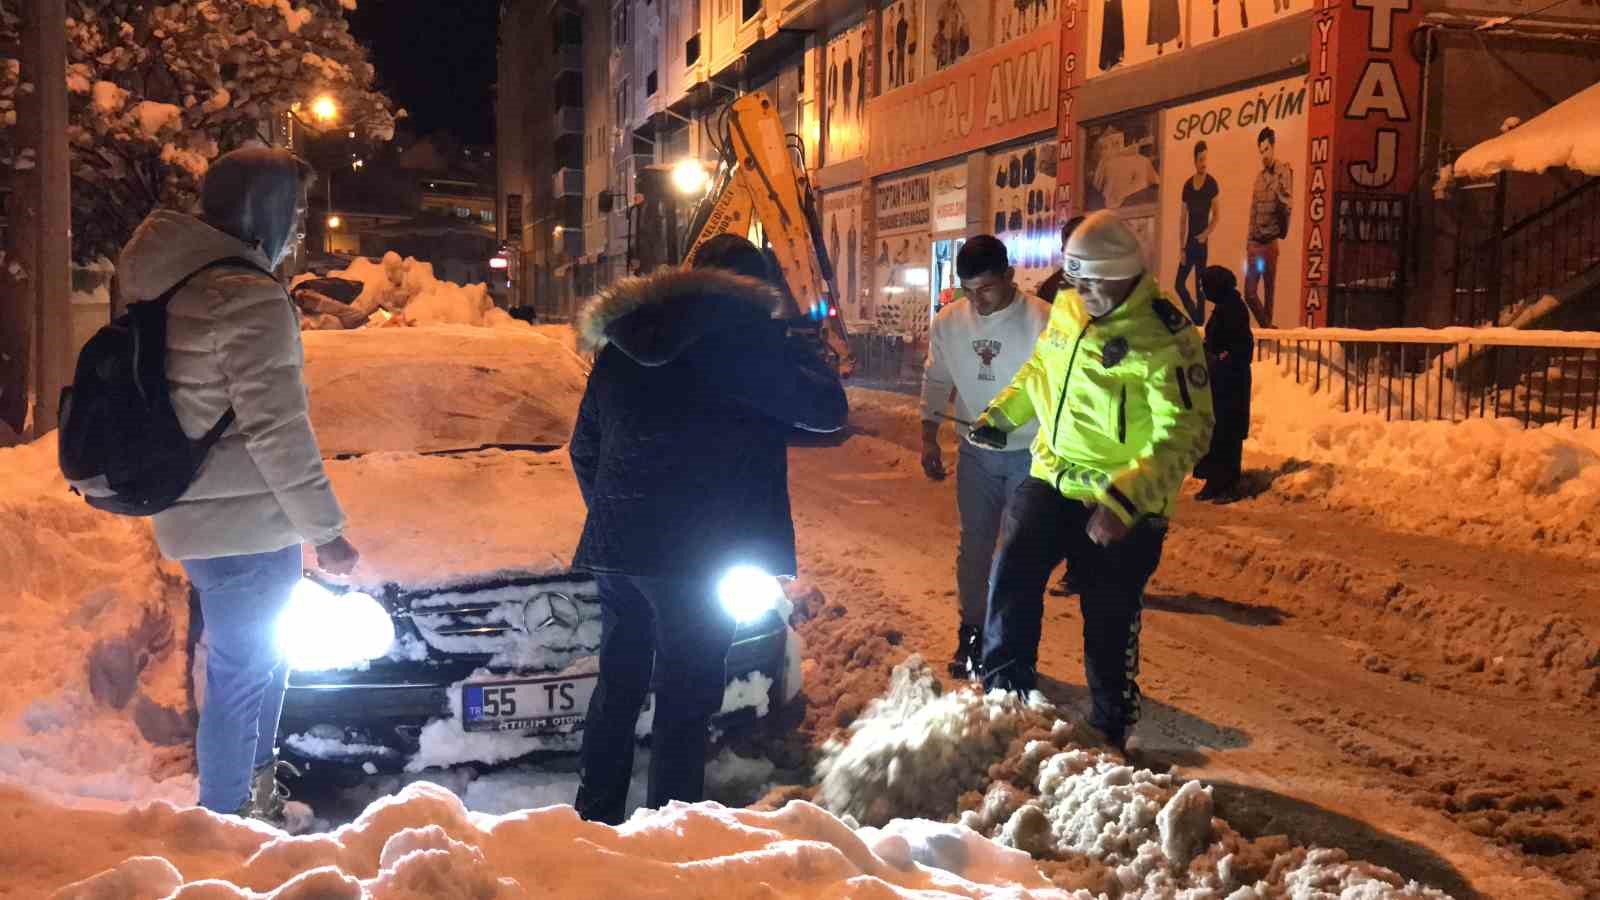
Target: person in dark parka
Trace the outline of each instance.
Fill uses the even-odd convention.
[[[746,240],[730,235],[711,239],[696,252],[693,269],[623,280],[595,297],[580,313],[577,324],[581,348],[597,354],[568,451],[589,513],[573,564],[595,574],[603,610],[600,677],[589,708],[581,750],[582,777],[575,807],[585,819],[620,824],[632,771],[635,725],[654,675],[657,683],[672,687],[656,693],[648,805],[702,800],[709,721],[723,701],[725,659],[737,625],[718,603],[716,588],[721,575],[734,566],[754,566],[779,577],[797,572],[787,479],[787,436],[791,429],[834,432],[845,425],[848,404],[840,380],[813,349],[789,337],[784,323],[773,317],[781,305],[760,252]]]
[[[1207,482],[1196,499],[1223,501],[1237,499],[1242,463],[1242,446],[1249,432],[1252,379],[1251,372],[1254,344],[1250,315],[1237,287],[1237,280],[1232,271],[1222,266],[1210,266],[1201,274],[1202,289],[1215,308],[1211,320],[1206,324],[1204,342],[1212,384],[1215,424],[1209,451],[1196,467],[1196,476]]]

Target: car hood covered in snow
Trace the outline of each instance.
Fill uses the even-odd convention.
[[[373,328],[350,331],[305,332],[306,374],[313,422],[324,457],[333,457],[391,451],[425,453],[479,448],[484,446],[553,447],[569,441],[587,375],[586,363],[569,345],[533,328],[477,328],[466,326],[433,326],[425,328]]]
[[[329,475],[351,522],[347,534],[364,555],[351,582],[371,589],[394,583],[413,589],[457,583],[508,571],[555,574],[569,569],[586,514],[566,452],[486,451],[445,456],[387,453],[328,462]]]

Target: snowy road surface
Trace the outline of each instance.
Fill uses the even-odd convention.
[[[1218,813],[1240,829],[1289,830],[1445,888],[1458,888],[1463,879],[1487,897],[1600,897],[1600,762],[1593,751],[1600,728],[1600,593],[1597,562],[1386,530],[1376,517],[1336,512],[1267,495],[1223,508],[1184,501],[1147,600],[1141,678],[1147,715],[1138,732],[1152,760],[1175,765],[1179,774],[1239,785],[1218,792]],[[797,449],[792,472],[802,563],[825,595],[855,616],[891,624],[907,649],[946,659],[956,627],[953,561],[957,530],[953,479],[934,485],[920,476],[914,423],[878,394],[887,410],[856,402],[858,427],[880,436],[855,436],[841,448]],[[1056,597],[1047,606],[1040,668],[1047,695],[1072,705],[1083,702],[1080,622],[1074,598]],[[1257,469],[1280,461],[1253,457]]]

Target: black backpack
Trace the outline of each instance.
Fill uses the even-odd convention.
[[[214,267],[233,267],[253,270],[274,278],[272,273],[246,258],[232,257],[215,260],[190,273],[156,299],[130,304],[126,312],[98,331],[79,352],[72,385],[63,390],[59,406],[58,465],[75,493],[81,494],[92,507],[116,514],[140,517],[153,515],[173,506],[192,483],[208,453],[237,418],[231,407],[200,440],[190,440],[180,425],[170,397],[166,373],[168,305],[171,299],[195,276]]]

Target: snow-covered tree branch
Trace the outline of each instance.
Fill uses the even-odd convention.
[[[324,94],[332,96],[341,110],[337,127],[376,142],[392,138],[395,114],[389,101],[373,89],[374,70],[342,15],[354,0],[208,0],[162,4],[147,0],[69,0],[66,33],[68,40],[69,136],[73,157],[73,255],[78,260],[113,254],[139,221],[157,204],[182,205],[192,200],[201,174],[219,154],[266,136],[272,118]],[[32,78],[13,62],[0,67],[0,161],[16,167],[25,161],[25,149],[14,146],[15,100]],[[6,9],[0,12],[0,43],[15,40],[19,21]]]

